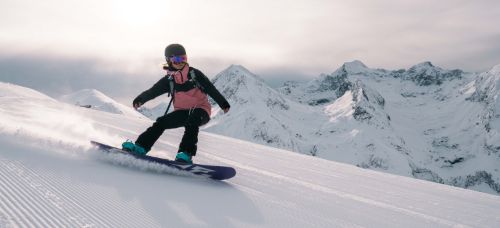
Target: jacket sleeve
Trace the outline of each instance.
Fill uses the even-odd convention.
[[[204,92],[208,94],[209,96],[213,98],[222,109],[229,108],[230,108],[230,105],[223,95],[221,94],[213,84],[202,72],[195,68],[196,80],[203,88]]]
[[[133,103],[135,103],[139,102],[143,104],[150,100],[151,100],[163,94],[170,92],[169,80],[166,76],[162,78],[157,82],[149,89],[141,93],[138,97],[134,99]]]

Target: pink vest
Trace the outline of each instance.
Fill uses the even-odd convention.
[[[208,100],[208,96],[197,87],[186,92],[176,91],[175,94],[175,98],[173,102],[174,104],[174,110],[187,110],[197,108],[201,108],[206,111],[209,116],[211,115],[211,106]],[[182,84],[188,81],[189,67],[187,63],[182,70],[177,71],[173,71],[167,70],[168,75],[173,75],[174,80],[178,84]]]

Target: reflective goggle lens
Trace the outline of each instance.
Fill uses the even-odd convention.
[[[179,56],[170,56],[169,59],[172,63],[180,63],[187,62],[187,57],[186,55],[183,55]]]

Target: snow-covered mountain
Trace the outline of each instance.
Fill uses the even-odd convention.
[[[487,133],[486,139],[484,143],[484,147],[490,153],[498,154],[500,151],[500,133],[499,135],[500,124],[500,65],[497,65],[489,71],[481,74],[477,78],[473,83],[474,84],[467,89],[473,93],[467,99],[471,101],[480,103],[483,107],[482,111],[480,114],[481,125],[483,126]]]
[[[215,85],[228,99],[233,108],[227,117],[216,111],[212,121],[205,127],[206,131],[329,159],[372,169],[498,194],[500,190],[499,130],[498,77],[499,66],[483,74],[468,73],[458,70],[446,70],[426,62],[402,70],[371,69],[358,60],[344,64],[331,74],[323,74],[307,83],[289,82],[277,90],[270,87],[260,78],[241,66],[232,66],[217,75],[213,80]]]
[[[118,114],[123,114],[129,116],[137,117],[141,117],[142,115],[133,109],[122,104],[117,102],[111,98],[99,91],[94,89],[84,89],[67,95],[61,96],[59,100],[69,104],[71,104],[82,107],[87,108]]]
[[[312,149],[307,143],[311,138],[305,137],[314,134],[314,129],[320,126],[327,118],[317,118],[320,110],[313,107],[308,107],[294,102],[270,87],[260,78],[241,66],[233,65],[216,75],[212,82],[231,104],[231,110],[228,114],[224,114],[214,102],[213,106],[214,107],[212,119],[204,129],[208,131],[263,144],[272,145],[281,148],[291,149],[295,151],[308,151]]]
[[[200,132],[199,149],[195,161],[201,163],[233,166],[237,171],[236,177],[223,182],[218,182],[186,176],[172,170],[124,155],[102,153],[91,147],[89,141],[96,140],[118,145],[126,138],[132,138],[152,124],[151,120],[78,107],[60,102],[30,89],[0,82],[0,189],[0,227],[385,227],[497,227],[500,222],[500,197],[494,195],[363,169],[356,167],[205,132]],[[155,145],[150,155],[173,158],[184,129],[168,130]]]
[[[298,102],[311,105],[324,105],[332,102],[343,95],[346,91],[350,90],[352,86],[352,82],[348,80],[347,76],[349,75],[367,73],[376,75],[380,72],[367,68],[361,61],[352,61],[354,62],[347,63],[331,74],[322,74],[317,78],[307,83],[299,83],[291,81],[286,83],[283,87],[279,88],[278,91],[283,94]]]

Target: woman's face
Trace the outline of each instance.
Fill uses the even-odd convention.
[[[186,64],[185,62],[176,63],[172,62],[172,64],[173,68],[179,70],[183,69]]]

